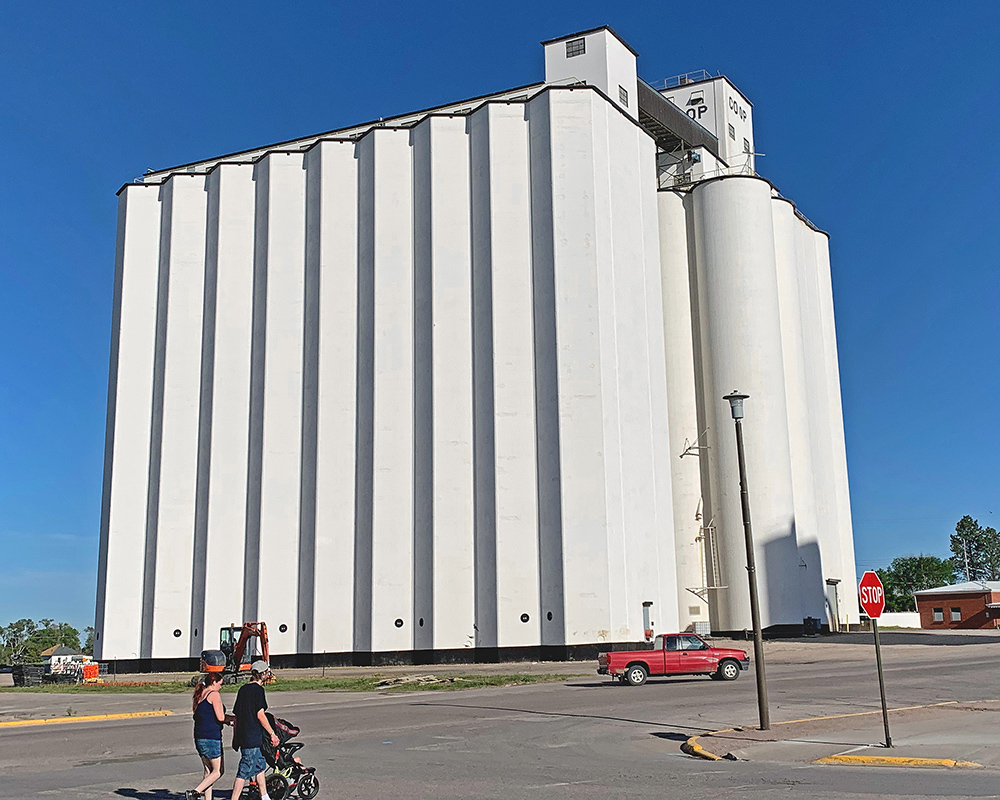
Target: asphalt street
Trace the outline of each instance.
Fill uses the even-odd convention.
[[[325,692],[271,692],[272,709],[302,727],[303,759],[317,767],[325,798],[621,798],[639,796],[699,798],[843,798],[1000,797],[1000,770],[960,770],[830,766],[789,761],[705,762],[682,754],[678,745],[693,734],[757,722],[753,672],[730,684],[699,678],[653,679],[637,689],[611,683],[593,673],[594,664],[534,665],[536,670],[592,673],[551,684],[451,692],[352,694]],[[112,713],[163,708],[176,716],[20,728],[0,727],[0,798],[71,797],[179,798],[195,781],[201,767],[192,750],[188,698],[182,695],[52,695],[0,692],[0,721],[29,716]],[[879,709],[878,688],[870,637],[857,636],[768,644],[768,679],[774,721]],[[899,707],[952,701],[972,702],[992,699],[1000,652],[1000,638],[993,636],[926,637],[886,633],[884,653],[889,706]],[[227,797],[236,760],[227,749],[228,769],[216,796]],[[1000,727],[971,732],[1000,745]]]

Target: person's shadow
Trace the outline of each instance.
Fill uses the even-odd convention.
[[[165,789],[160,789],[140,790],[133,788],[120,788],[114,792],[117,796],[139,800],[184,800],[185,797],[184,792],[177,792]],[[219,798],[230,798],[230,790],[226,790],[214,789],[214,797]]]
[[[184,800],[185,796],[184,792],[177,792],[165,789],[157,789],[141,790],[126,787],[115,790],[115,795],[136,800]],[[225,789],[215,788],[213,796],[219,800],[232,800],[231,787]],[[241,797],[245,800],[252,798],[259,800],[259,795],[256,791],[245,787]]]
[[[115,791],[116,795],[128,798],[134,798],[137,800],[184,800],[184,792],[180,793],[165,789],[138,790],[133,788],[121,788]]]

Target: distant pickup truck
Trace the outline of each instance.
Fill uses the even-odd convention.
[[[749,657],[745,650],[713,647],[695,634],[679,633],[656,635],[651,650],[600,653],[598,657],[598,674],[610,675],[629,685],[638,686],[644,684],[649,676],[692,674],[708,674],[712,679],[727,681],[736,680],[742,671],[749,669]]]

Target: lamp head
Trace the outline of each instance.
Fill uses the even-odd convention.
[[[722,398],[730,402],[732,417],[735,420],[741,420],[744,416],[743,401],[749,397],[749,395],[740,393],[735,390]]]

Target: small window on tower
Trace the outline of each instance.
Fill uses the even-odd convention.
[[[735,129],[733,125],[729,123],[728,128],[728,130],[730,138],[735,140]]]
[[[751,151],[750,144],[748,140],[749,139],[744,138],[743,141],[743,152],[749,154]]]
[[[582,38],[571,40],[566,42],[566,57],[568,58],[584,54],[585,52],[585,39]]]
[[[619,85],[619,97],[620,101],[624,106],[628,107],[628,94],[627,90],[623,87]]]
[[[960,607],[951,607],[951,621],[961,621],[962,617]]]
[[[943,622],[944,617],[943,616],[943,608],[933,608],[933,622]]]

